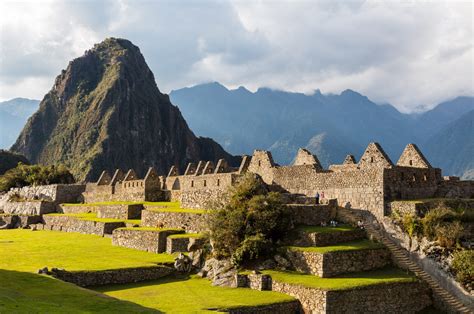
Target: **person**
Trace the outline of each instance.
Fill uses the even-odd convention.
[[[319,204],[320,196],[319,192],[316,192],[315,196],[315,200],[317,205]]]

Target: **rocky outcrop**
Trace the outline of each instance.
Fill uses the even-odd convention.
[[[239,161],[226,153],[219,144],[208,138],[198,138],[191,131],[178,108],[172,105],[167,95],[161,93],[156,85],[155,79],[138,47],[125,39],[108,38],[88,51],[82,56],[70,62],[67,68],[57,77],[52,89],[41,102],[39,110],[31,117],[11,150],[24,154],[31,162],[46,164],[63,163],[67,165],[78,179],[97,179],[103,169],[113,172],[117,168],[126,169],[133,168],[142,176],[151,165],[160,173],[166,173],[173,164],[182,169],[189,161],[210,160],[215,162],[222,157],[234,164]]]

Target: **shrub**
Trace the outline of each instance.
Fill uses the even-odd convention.
[[[474,250],[462,250],[454,253],[453,260],[451,267],[456,276],[457,281],[465,285],[469,284],[472,285],[474,281]]]
[[[7,191],[14,187],[20,187],[32,185],[40,185],[62,183],[67,184],[76,182],[75,181],[73,176],[66,167],[62,165],[56,166],[27,165],[19,163],[17,167],[9,170],[0,177],[0,191]]]
[[[412,214],[405,214],[402,219],[402,225],[405,231],[409,236],[411,238],[414,236],[419,234],[421,230],[421,228],[419,220]]]
[[[452,248],[458,243],[461,236],[463,232],[463,228],[462,224],[458,221],[446,223],[439,225],[436,229],[436,239],[441,247]]]
[[[224,208],[216,210],[215,214],[211,215],[209,224],[210,234],[215,256],[219,258],[231,258],[237,266],[247,262],[262,258],[272,252],[277,244],[292,227],[291,216],[288,208],[283,205],[280,194],[275,192],[269,192],[262,180],[256,174],[246,174],[231,191],[230,203]]]

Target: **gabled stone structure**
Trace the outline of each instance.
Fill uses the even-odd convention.
[[[357,164],[357,163],[354,156],[349,154],[350,155],[347,155],[343,163],[345,165],[352,165]]]
[[[361,169],[366,168],[378,167],[383,168],[389,168],[393,167],[393,163],[385,152],[379,144],[375,142],[369,144],[361,158],[358,165]]]
[[[99,185],[109,185],[111,183],[111,179],[110,174],[106,171],[104,170],[101,174],[96,184]]]
[[[307,149],[301,148],[298,151],[297,155],[293,163],[293,166],[307,165],[311,165],[313,166],[317,169],[322,169],[322,167],[320,162],[316,156],[310,153]]]
[[[409,143],[405,148],[397,163],[397,166],[413,167],[420,168],[432,168],[429,162],[428,161],[415,144]]]

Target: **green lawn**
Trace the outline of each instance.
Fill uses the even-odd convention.
[[[325,253],[337,251],[347,251],[362,250],[373,249],[384,248],[383,244],[366,239],[360,239],[362,240],[350,241],[352,242],[341,243],[336,245],[321,247],[303,247],[289,246],[288,248],[292,250],[305,251],[310,252]]]
[[[237,307],[261,305],[290,301],[295,299],[287,295],[275,292],[267,291],[258,291],[245,288],[233,288],[213,287],[208,280],[194,276],[189,278],[176,278],[170,277],[151,282],[133,284],[98,287],[97,291],[101,292],[113,297],[134,302],[145,307],[154,308],[164,312],[181,313],[186,313],[207,312],[213,310],[219,309],[223,310]]]
[[[354,273],[345,275],[338,276],[337,278],[321,278],[317,276],[304,274],[295,272],[283,271],[277,271],[267,270],[262,272],[270,275],[274,280],[292,284],[296,284],[312,288],[317,288],[325,290],[345,290],[360,287],[387,283],[402,282],[411,282],[416,281],[416,278],[399,269],[393,268],[385,268],[385,269]]]
[[[49,231],[33,231],[21,229],[13,229],[11,230],[0,230],[0,269],[34,272],[43,267],[50,267],[63,268],[70,271],[79,270],[98,270],[150,266],[160,263],[169,263],[174,261],[173,255],[157,254],[115,246],[111,246],[111,239],[94,235]]]
[[[24,272],[13,271],[0,269],[0,313],[120,313],[158,313],[156,311],[131,302],[120,300],[106,296],[91,290],[83,289],[71,284],[45,276]]]
[[[339,232],[352,231],[357,229],[353,227],[348,225],[341,225],[336,227],[332,227],[326,226],[327,227],[315,226],[298,226],[295,230],[307,233],[328,233]]]
[[[88,221],[105,222],[103,223],[121,222],[135,224],[140,224],[142,220],[138,219],[119,219],[103,218],[99,218],[97,217],[97,213],[69,213],[65,214],[61,213],[51,213],[45,215],[52,216],[64,216],[73,217],[82,220]]]

